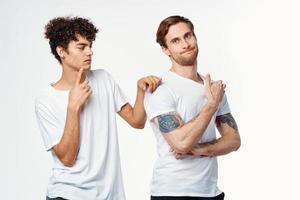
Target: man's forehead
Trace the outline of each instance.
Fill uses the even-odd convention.
[[[168,32],[166,36],[166,38],[170,39],[183,36],[185,34],[192,31],[188,25],[188,24],[181,22],[178,23],[171,26],[170,27]]]
[[[91,42],[84,37],[79,34],[77,34],[76,37],[77,41],[74,41],[76,45],[77,44],[90,44]]]

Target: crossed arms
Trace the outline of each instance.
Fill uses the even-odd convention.
[[[198,144],[198,142],[203,135],[213,116],[217,109],[219,104],[223,97],[225,87],[220,81],[216,82],[211,82],[210,78],[208,75],[205,80],[205,85],[206,95],[208,100],[206,104],[198,115],[187,123],[184,123],[179,114],[175,112],[166,113],[155,117],[152,121],[157,126],[172,149],[175,153],[176,158],[180,158],[181,155],[186,154],[191,154],[197,156],[215,156],[227,154],[238,149],[240,146],[240,138],[237,125],[231,113],[227,113],[216,117],[216,126],[221,135],[219,139],[205,143]]]

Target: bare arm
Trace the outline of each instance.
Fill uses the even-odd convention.
[[[154,122],[162,133],[164,137],[175,152],[180,154],[184,154],[188,153],[199,140],[202,136],[211,120],[212,116],[216,111],[221,100],[224,94],[224,86],[221,81],[213,83],[211,83],[210,76],[208,75],[205,80],[206,85],[207,103],[202,109],[198,116],[192,120],[185,124],[180,117],[178,113],[174,112],[161,115],[154,118]]]
[[[202,110],[197,117],[185,124],[180,117],[178,113],[174,112],[161,115],[153,119],[156,124],[171,147],[176,153],[185,154],[189,152],[202,136],[208,125],[216,109],[215,107],[208,104]]]
[[[218,156],[227,154],[233,151],[234,151],[238,150],[241,144],[240,136],[239,133],[237,125],[233,117],[230,113],[216,117],[216,124],[221,136],[219,139],[206,143],[200,144],[196,144],[196,145],[191,151],[194,155],[207,156]]]
[[[141,129],[144,128],[146,121],[146,115],[144,107],[144,98],[146,89],[148,89],[152,92],[157,88],[160,83],[161,79],[155,76],[149,76],[139,80],[137,84],[137,94],[135,103],[133,108],[129,103],[128,103],[124,105],[118,113],[125,121],[129,123],[132,127]]]
[[[53,148],[56,155],[64,165],[70,167],[74,165],[79,150],[80,130],[80,123],[79,110],[74,109],[70,106],[67,111],[66,122],[63,135],[59,143]]]
[[[63,135],[59,143],[53,147],[54,151],[56,155],[59,159],[65,166],[72,167],[75,163],[78,154],[80,141],[80,111],[92,92],[91,88],[88,85],[88,81],[86,80],[82,83],[80,83],[81,78],[83,75],[83,70],[81,69],[78,73],[78,75],[75,86],[70,90],[68,106],[67,111],[66,121],[64,129]]]

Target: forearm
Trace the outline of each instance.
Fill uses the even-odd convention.
[[[132,113],[133,121],[136,127],[139,128],[143,128],[146,122],[146,115],[144,107],[144,100],[145,92],[141,89],[138,86],[137,90],[137,94],[135,103],[133,109]]]
[[[195,155],[200,156],[219,156],[228,154],[239,149],[240,145],[240,138],[238,134],[235,136],[227,135],[220,138],[214,141],[209,142],[200,144],[196,144],[194,148],[190,151]]]
[[[76,159],[78,154],[80,141],[80,110],[72,107],[68,107],[67,112],[66,121],[64,130],[63,135],[60,141],[54,148],[55,152],[57,156],[63,164],[70,167],[74,165]]]
[[[178,129],[173,130],[175,131],[170,132],[171,140],[173,143],[174,150],[178,153],[180,153],[184,154],[190,151],[193,147],[197,143],[204,133],[207,127],[210,122],[212,117],[216,110],[216,106],[210,104],[206,104],[201,111],[198,116]]]

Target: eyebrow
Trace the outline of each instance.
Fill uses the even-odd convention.
[[[85,43],[78,43],[75,45],[80,46],[86,46],[90,44]]]
[[[88,44],[89,43],[77,43],[76,45],[77,47],[81,46],[79,47],[83,47],[87,46],[92,47],[92,43]]]
[[[185,33],[184,33],[183,37],[186,37],[188,35],[193,35],[192,31],[190,31]],[[176,40],[180,39],[180,37],[176,37],[172,39],[171,38],[170,42],[174,42]]]
[[[184,36],[190,35],[194,35],[193,34],[191,31],[186,33],[185,32]]]
[[[179,37],[176,37],[170,40],[171,43],[175,41],[175,40],[179,40]]]

